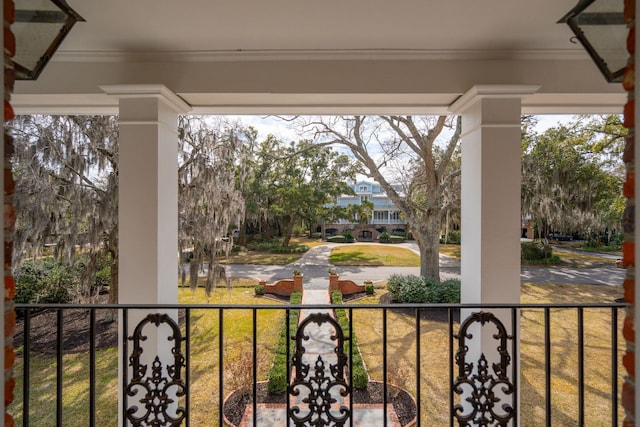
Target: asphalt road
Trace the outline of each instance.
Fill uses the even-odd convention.
[[[312,289],[316,288],[321,289],[326,288],[326,282],[328,278],[328,270],[331,266],[327,260],[332,247],[338,244],[329,244],[312,248],[302,258],[295,262],[284,266],[269,266],[234,264],[226,265],[227,275],[235,277],[249,277],[273,282],[279,279],[291,278],[293,269],[298,269],[304,274],[306,286]],[[612,262],[612,267],[586,268],[563,268],[529,267],[521,269],[521,281],[537,283],[597,284],[601,285],[622,286],[626,270],[614,267]],[[334,267],[341,276],[360,283],[366,280],[378,281],[385,280],[392,274],[419,274],[419,267],[382,267]],[[441,278],[460,278],[460,265],[459,261],[441,254],[440,259]],[[405,243],[401,245],[417,252],[416,243]]]

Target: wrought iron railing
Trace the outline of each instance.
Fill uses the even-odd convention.
[[[267,380],[277,347],[274,331],[284,324],[288,361],[286,373],[287,397],[270,397],[268,408],[273,412],[280,409],[288,425],[353,425],[364,408],[378,408],[379,425],[514,425],[516,419],[523,425],[618,425],[621,411],[618,399],[622,377],[619,368],[623,340],[619,340],[622,303],[598,304],[432,305],[382,305],[350,304],[339,306],[347,310],[350,331],[342,331],[323,315],[310,318],[309,313],[326,312],[338,306],[320,305],[273,305],[252,306],[213,305],[16,305],[19,319],[15,343],[18,353],[15,415],[19,425],[117,425],[159,425],[228,425],[230,419],[224,414],[234,392],[242,391],[247,410],[239,417],[253,426],[268,425],[260,416],[265,389],[260,380]],[[299,324],[329,322],[332,357],[313,355],[313,361],[305,359],[305,331],[293,337],[289,331],[289,311],[303,309]],[[382,393],[377,403],[365,402],[353,387],[353,352],[359,351],[372,380],[376,380]],[[101,317],[115,311],[119,318],[118,325],[129,333],[120,336],[118,349],[103,342]],[[414,397],[415,407],[405,418],[392,416],[399,389]],[[41,336],[37,324],[43,325],[55,322],[55,336]],[[76,323],[84,316],[86,341],[78,339]],[[111,389],[118,376],[116,361],[128,367],[119,378],[118,393]],[[157,327],[167,329],[152,349],[148,347]],[[241,316],[248,329],[238,334],[236,315]],[[330,384],[336,391],[323,390],[321,383]],[[358,346],[352,345],[352,334],[358,335]],[[472,342],[479,338],[486,342],[479,347]]]

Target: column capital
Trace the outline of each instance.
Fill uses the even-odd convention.
[[[110,85],[100,86],[100,89],[106,94],[120,99],[129,98],[155,98],[161,100],[174,110],[179,114],[185,114],[192,110],[192,107],[179,96],[162,84],[133,84],[129,85]]]
[[[448,109],[454,114],[461,114],[467,109],[481,99],[492,98],[498,99],[513,98],[524,98],[536,92],[540,89],[541,85],[514,85],[505,84],[501,85],[475,85],[450,105]]]

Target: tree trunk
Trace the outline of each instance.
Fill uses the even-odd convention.
[[[117,227],[109,234],[111,234],[108,245],[109,247],[109,252],[111,256],[110,269],[110,285],[108,301],[109,304],[117,304],[119,300],[118,292],[119,288],[119,268]],[[116,321],[118,318],[118,313],[115,309],[108,312],[107,317],[107,321]]]
[[[438,282],[440,281],[439,270],[439,248],[440,226],[439,216],[440,212],[436,214],[431,213],[424,222],[414,227],[412,231],[420,249],[420,276],[432,278]]]
[[[237,244],[240,246],[246,246],[247,242],[246,223],[246,221],[243,221],[239,227],[238,232]]]
[[[288,247],[289,245],[290,240],[292,236],[295,223],[295,217],[291,216],[287,224],[285,233],[284,234],[282,245],[284,247]]]
[[[450,242],[448,242],[449,234],[449,211],[447,210],[446,215],[445,230],[445,234],[444,243],[446,244]]]

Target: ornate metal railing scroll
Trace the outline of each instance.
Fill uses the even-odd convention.
[[[350,416],[349,407],[338,401],[337,397],[344,398],[351,395],[351,387],[344,378],[348,359],[344,352],[344,342],[350,338],[344,338],[344,333],[335,319],[326,313],[309,314],[300,324],[295,339],[296,345],[292,363],[295,370],[294,378],[289,387],[289,395],[293,397],[303,397],[301,402],[307,405],[303,408],[299,405],[291,406],[288,416],[295,426],[312,426],[316,427],[329,426],[343,427],[348,421]],[[333,347],[333,352],[337,357],[336,363],[332,364],[320,355],[312,362],[314,356],[308,355],[306,364],[303,360],[306,351],[303,343],[310,340],[310,336],[306,331],[307,327],[314,323],[320,327],[327,324],[336,332],[330,336]]]
[[[142,409],[135,405],[128,406],[126,410],[127,420],[134,426],[179,426],[186,417],[186,411],[184,407],[179,407],[173,397],[179,398],[186,394],[186,386],[182,372],[185,367],[185,358],[182,353],[181,346],[184,339],[176,322],[167,314],[156,313],[147,315],[134,329],[133,335],[128,337],[128,340],[133,342],[133,350],[129,358],[129,365],[132,369],[132,378],[126,386],[126,395],[132,397],[137,396],[141,390],[144,394],[136,403],[143,405]],[[163,366],[160,358],[156,355],[149,370],[149,365],[141,363],[141,357],[143,350],[141,343],[147,339],[142,330],[151,323],[157,327],[164,323],[170,327],[172,334],[168,336],[168,340],[174,342],[171,350],[173,357],[173,364]]]
[[[458,404],[454,406],[453,413],[460,426],[506,426],[515,418],[515,410],[508,402],[500,405],[501,399],[499,395],[506,396],[511,395],[515,392],[515,388],[508,376],[508,369],[511,359],[508,350],[508,341],[514,339],[507,332],[501,321],[490,312],[479,312],[471,315],[461,324],[459,334],[453,337],[458,340],[458,350],[455,356],[455,362],[458,367],[458,375],[453,384],[453,391],[460,395],[465,394],[467,405]],[[467,340],[474,338],[468,329],[475,323],[479,323],[482,328],[487,324],[492,324],[497,328],[497,332],[492,337],[500,342],[497,348],[500,363],[494,363],[490,366],[483,352],[476,363],[467,360],[468,347]]]

